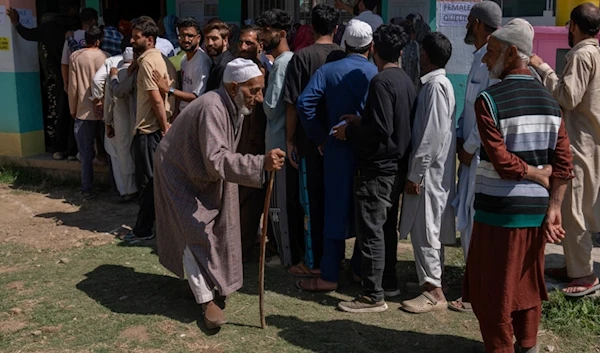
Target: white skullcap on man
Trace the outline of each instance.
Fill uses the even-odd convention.
[[[349,46],[353,48],[361,48],[366,46],[370,44],[373,40],[373,32],[371,26],[365,22],[355,19],[351,19],[348,23],[345,29],[344,36],[345,41],[345,45]]]
[[[491,34],[491,37],[510,45],[515,45],[520,52],[528,56],[532,56],[534,33],[534,29],[528,21],[520,18],[517,18],[512,20],[505,26],[497,30]]]
[[[134,59],[134,52],[132,47],[126,47],[124,52],[123,53],[123,60],[126,62],[132,62]]]
[[[223,83],[243,83],[257,77],[262,76],[262,73],[258,67],[253,61],[246,59],[241,58],[237,58],[228,63],[225,69],[223,76]]]

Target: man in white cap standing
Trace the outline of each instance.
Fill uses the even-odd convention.
[[[515,19],[491,35],[483,61],[487,64],[491,77],[503,80],[482,92],[475,103],[476,118],[482,144],[476,182],[474,227],[466,269],[463,298],[472,304],[473,310],[478,319],[485,347],[474,348],[476,352],[497,353],[538,353],[537,336],[541,313],[541,301],[548,299],[544,277],[544,249],[547,241],[553,243],[561,240],[565,234],[561,220],[561,205],[573,168],[569,143],[559,104],[545,88],[531,76],[528,65],[533,45],[534,29],[528,22],[522,19]],[[512,346],[516,337],[516,347]]]
[[[466,44],[475,46],[476,50],[473,55],[473,63],[467,79],[467,87],[465,97],[464,109],[458,121],[457,138],[457,152],[460,163],[457,196],[453,202],[457,219],[457,229],[461,234],[461,242],[465,261],[466,263],[473,224],[476,170],[479,162],[479,151],[481,144],[476,123],[474,104],[480,92],[496,82],[489,78],[489,72],[487,67],[482,61],[483,56],[487,53],[487,44],[489,36],[500,27],[502,19],[502,11],[499,5],[493,1],[482,1],[473,6],[468,17],[467,32],[464,40]],[[449,308],[461,312],[468,312],[472,311],[470,304],[459,300],[449,303]]]
[[[155,200],[157,211],[157,243],[160,263],[181,278],[187,273],[188,281],[197,302],[202,305],[206,327],[212,329],[220,327],[225,321],[224,313],[214,299],[223,298],[242,287],[243,281],[239,207],[238,184],[253,187],[261,187],[265,179],[264,171],[280,170],[284,163],[285,153],[279,149],[271,150],[265,155],[243,155],[236,152],[244,117],[251,114],[253,108],[263,100],[264,77],[258,66],[249,60],[239,58],[232,61],[226,66],[223,77],[223,87],[200,96],[185,109],[171,127],[171,131],[161,142],[155,154]]]
[[[370,81],[378,72],[377,67],[368,61],[372,48],[373,36],[371,26],[359,20],[351,20],[346,29],[345,45],[348,56],[341,60],[323,65],[313,76],[308,85],[297,100],[297,110],[299,119],[309,139],[315,143],[324,157],[325,213],[323,255],[321,261],[321,277],[299,281],[296,286],[305,291],[331,291],[337,288],[340,272],[340,260],[344,259],[346,235],[354,233],[354,211],[353,182],[357,161],[356,152],[347,141],[336,140],[330,130],[340,123],[340,118],[345,115],[362,115],[368,93]],[[360,276],[360,258],[355,245],[355,255],[352,262],[354,276]],[[320,101],[326,108],[326,126],[323,126],[317,116]],[[384,301],[375,305],[385,305]]]

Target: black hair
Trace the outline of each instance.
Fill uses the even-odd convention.
[[[119,22],[120,18],[116,10],[110,9],[105,9],[103,12],[103,19],[106,26],[117,27]]]
[[[311,23],[314,30],[316,34],[323,36],[327,35],[331,35],[335,30],[338,24],[340,16],[340,14],[332,5],[319,4],[314,7],[311,12]]]
[[[80,8],[81,1],[75,0],[61,0],[58,5],[59,13],[63,14],[67,14],[72,10],[78,11]]]
[[[196,19],[191,17],[184,17],[186,18],[181,18],[177,23],[177,29],[180,30],[184,28],[195,28],[199,34],[202,33],[200,26],[200,25]]]
[[[452,54],[452,45],[449,39],[443,34],[439,32],[433,32],[426,35],[421,43],[423,50],[427,53],[430,63],[439,68],[444,68],[450,59]]]
[[[91,46],[96,43],[96,41],[102,40],[103,36],[103,30],[99,28],[101,27],[96,26],[92,26],[85,31],[85,40],[88,46]]]
[[[147,16],[142,16],[137,18],[132,21],[132,30],[137,30],[141,31],[143,36],[148,37],[153,37],[155,42],[159,34],[159,30],[157,25],[155,21],[151,18]]]
[[[366,46],[355,48],[350,46],[346,43],[345,48],[346,46],[346,51],[349,53],[359,54],[363,54],[363,55],[367,53],[371,47],[371,44],[366,45]]]
[[[254,32],[258,33],[260,31],[260,27],[256,25],[244,25],[240,30],[240,35],[249,32]]]
[[[401,55],[402,50],[409,40],[408,35],[400,25],[381,25],[375,32],[373,35],[374,47],[379,57],[386,62],[397,62]]]
[[[572,10],[570,17],[571,21],[576,24],[581,32],[586,35],[593,37],[597,36],[600,30],[600,9],[595,5],[591,3],[585,3],[578,6]]]
[[[364,5],[366,9],[372,11],[377,7],[378,3],[378,1],[376,0],[362,0]]]
[[[280,9],[273,9],[265,11],[256,19],[256,23],[259,27],[264,28],[270,27],[270,28],[278,30],[283,30],[287,33],[291,32],[292,22],[291,17],[289,13]]]
[[[80,20],[82,24],[89,24],[92,22],[97,22],[98,18],[98,13],[95,9],[91,8],[84,8],[81,12],[79,16]]]

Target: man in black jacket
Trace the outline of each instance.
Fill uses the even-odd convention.
[[[411,113],[416,94],[411,79],[397,64],[402,49],[408,41],[408,37],[401,27],[396,25],[383,25],[374,32],[374,60],[380,72],[370,81],[369,92],[363,117],[353,116],[345,116],[347,124],[334,128],[334,136],[341,140],[346,140],[354,146],[358,154],[358,167],[354,183],[357,237],[362,255],[362,282],[364,295],[352,301],[339,303],[338,308],[343,311],[355,313],[372,312],[380,312],[388,309],[383,296],[391,297],[399,295],[396,272],[397,252],[397,232],[399,197],[404,188],[411,137]]]

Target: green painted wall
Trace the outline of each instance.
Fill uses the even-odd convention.
[[[176,0],[166,0],[166,7],[167,15],[177,15]]]
[[[241,9],[242,4],[241,0],[219,0],[219,4],[218,8],[219,12],[219,17],[222,21],[227,22],[235,22],[240,23],[242,20],[242,7]]]
[[[101,11],[100,6],[100,0],[86,0],[85,5],[86,3],[86,7],[90,7],[95,9],[96,10],[100,12]]]
[[[0,96],[4,97],[5,101],[0,112],[0,132],[9,133],[26,133],[36,131],[43,130],[43,114],[39,72],[0,72]]]
[[[464,100],[466,92],[466,82],[469,75],[459,74],[447,74],[448,79],[450,80],[453,85],[456,103],[456,120],[461,115],[464,108]]]

